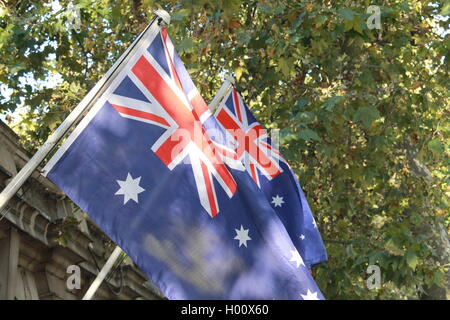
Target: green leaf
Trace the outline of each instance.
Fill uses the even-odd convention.
[[[357,254],[354,249],[352,244],[346,246],[346,252],[348,257],[352,258],[357,256]]]
[[[289,129],[281,129],[280,132],[280,143],[283,144],[287,143],[293,140],[297,140],[298,138],[295,133],[291,132],[293,131]]]
[[[304,18],[306,14],[306,12],[302,12],[296,19],[293,24],[292,27],[294,29],[298,28],[303,21]]]
[[[444,272],[440,270],[435,270],[433,274],[433,281],[437,286],[445,280],[445,274]]]
[[[361,18],[357,17],[353,20],[353,29],[358,32],[358,33],[363,34],[362,27],[360,27],[364,24],[362,23],[365,23]]]
[[[236,80],[239,81],[242,76],[242,74],[247,70],[243,67],[241,66],[237,66],[239,67],[235,68],[234,73],[235,71]]]
[[[301,97],[297,102],[295,107],[300,109],[306,106],[308,102],[308,99],[304,97]]]
[[[328,17],[324,15],[321,15],[317,17],[316,20],[316,25],[319,26],[323,25],[326,21],[327,21]]]
[[[249,43],[252,38],[250,34],[247,32],[238,32],[237,37],[238,35],[239,42],[240,42],[246,45]]]
[[[294,118],[294,119],[299,121],[301,125],[305,125],[315,120],[315,114],[311,112],[303,111],[304,112],[299,112]]]
[[[435,156],[439,156],[444,153],[445,149],[444,145],[440,140],[439,138],[435,138],[428,142],[428,148]]]
[[[440,15],[449,15],[450,13],[450,2],[447,2],[443,7],[440,13]]]
[[[403,256],[404,252],[396,243],[394,239],[392,238],[390,238],[385,244],[385,249],[390,253],[388,254],[399,256]]]
[[[344,99],[344,97],[342,96],[334,96],[329,98],[323,103],[323,107],[328,111],[332,111],[335,105]]]
[[[278,14],[279,14],[283,13],[286,7],[285,5],[281,4],[282,5],[278,5],[273,12],[273,13],[277,15]]]
[[[357,13],[352,10],[345,8],[339,10],[339,14],[346,20],[353,20],[353,16],[357,14]]]
[[[327,51],[326,50],[328,46],[328,42],[323,39],[315,41],[317,40],[312,41],[312,45],[311,45],[313,52],[320,56],[322,54]]]
[[[7,15],[8,11],[8,9],[4,7],[0,7],[0,18],[5,17],[3,16]]]
[[[312,140],[321,141],[321,139],[318,134],[314,131],[310,129],[305,129],[298,132],[297,136],[302,139],[307,141]]]
[[[193,52],[194,47],[194,43],[192,39],[188,38],[184,38],[177,46],[178,51],[181,52],[185,53],[189,53]]]
[[[344,20],[344,31],[348,31],[353,29],[353,20]]]
[[[278,62],[278,64],[279,68],[286,77],[289,76],[291,70],[291,66],[288,59],[284,58],[280,58]]]
[[[192,10],[184,8],[177,11],[171,15],[171,20],[174,21],[180,21],[189,16]]]
[[[358,109],[354,115],[353,117],[353,121],[356,122],[362,122],[362,123],[366,128],[370,128],[372,122],[381,117],[376,107],[372,106],[367,106],[369,107],[363,107]]]
[[[415,251],[408,251],[406,255],[406,261],[408,265],[411,269],[415,270],[417,265],[419,261],[419,259]]]

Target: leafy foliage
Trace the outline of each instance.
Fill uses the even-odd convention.
[[[381,29],[369,29],[366,24],[368,0],[309,1],[227,0],[152,1],[74,0],[70,11],[70,1],[62,1],[46,1],[12,1],[0,6],[0,55],[1,109],[14,129],[19,133],[30,150],[37,148],[117,58],[151,19],[151,12],[160,6],[172,13],[172,23],[168,31],[204,98],[210,100],[221,84],[220,74],[233,73],[246,100],[260,121],[268,128],[282,130],[282,151],[299,176],[316,217],[329,253],[329,262],[314,268],[316,278],[328,299],[420,298],[435,286],[448,287],[449,248],[448,244],[450,164],[450,112],[448,92],[448,1],[384,0],[381,6]],[[383,286],[377,290],[368,290],[365,281],[368,264],[378,264],[381,269]],[[80,26],[73,28],[73,7],[80,12]]]

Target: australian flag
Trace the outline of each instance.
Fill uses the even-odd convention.
[[[228,140],[233,146],[239,158],[243,163],[247,171],[257,185],[264,193],[285,226],[294,244],[308,267],[326,261],[327,257],[325,248],[307,200],[298,180],[289,165],[272,143],[265,129],[260,125],[243,100],[241,96],[235,88],[231,88],[220,104],[215,114],[217,119],[228,132]]]
[[[134,261],[169,299],[324,299],[283,225],[264,195],[246,172],[240,170],[237,156],[217,150],[216,144],[207,132],[206,124],[212,117],[197,90],[188,87],[185,69],[175,51],[166,31],[154,23],[140,40],[138,50],[131,55],[111,84],[44,168],[45,175],[58,186],[106,232]]]

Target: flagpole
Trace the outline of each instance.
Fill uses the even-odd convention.
[[[208,106],[210,110],[213,114],[215,110],[220,103],[223,98],[228,92],[231,87],[235,84],[235,79],[231,76],[227,76],[224,82],[219,90],[216,94],[213,99]]]
[[[123,252],[119,246],[116,246],[116,247],[110,256],[105,264],[97,275],[95,279],[87,291],[82,299],[83,300],[91,300],[94,295],[101,284],[105,278],[122,252]]]
[[[101,95],[111,82],[114,77],[120,70],[123,66],[123,62],[137,49],[137,45],[155,22],[169,24],[170,22],[170,16],[165,10],[157,10],[152,21],[141,33],[100,80],[89,92],[47,140],[26,164],[13,178],[0,194],[0,213],[5,207],[8,202],[22,186],[38,167],[44,159],[48,156],[51,151],[83,114],[87,110],[88,110]]]

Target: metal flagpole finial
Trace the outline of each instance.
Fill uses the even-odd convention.
[[[226,81],[230,82],[233,86],[235,85],[236,81],[234,77],[230,75],[229,74],[226,78]]]
[[[160,25],[164,26],[168,26],[170,23],[171,22],[171,18],[168,12],[162,9],[159,9],[154,12],[159,18],[159,21]]]

